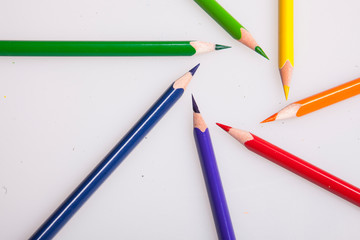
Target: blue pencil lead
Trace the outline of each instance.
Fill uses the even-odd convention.
[[[192,75],[194,75],[200,65],[200,63],[198,64],[189,71]]]

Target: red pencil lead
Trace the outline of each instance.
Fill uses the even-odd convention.
[[[216,123],[217,125],[227,132],[228,132],[232,127],[222,124],[218,123]]]

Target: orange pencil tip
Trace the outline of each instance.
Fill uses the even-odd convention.
[[[217,125],[227,132],[228,132],[232,127],[222,124],[218,123],[216,123]]]
[[[266,119],[261,122],[261,123],[272,122],[270,121],[275,121],[278,113],[275,114]]]

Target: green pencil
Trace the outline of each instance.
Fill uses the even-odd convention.
[[[256,42],[249,32],[233,17],[217,2],[214,0],[193,0],[206,12],[220,25],[235,39],[244,44],[266,58],[269,59],[264,52]]]
[[[229,48],[228,46],[199,41],[0,41],[0,56],[191,56],[196,54]]]

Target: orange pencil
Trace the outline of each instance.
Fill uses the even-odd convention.
[[[261,122],[262,123],[269,122],[277,120],[290,118],[295,117],[299,117],[336,103],[354,96],[360,93],[360,78],[354,80],[322,92],[309,97],[291,104],[287,106],[281,110],[277,113],[273,115]]]

